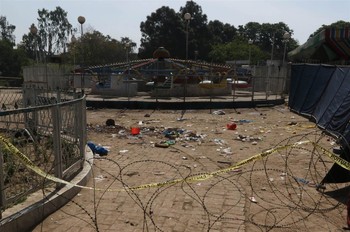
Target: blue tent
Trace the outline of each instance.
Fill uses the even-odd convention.
[[[301,65],[292,65],[291,74],[291,80],[289,100],[289,106],[292,111],[304,116],[308,117],[316,123],[318,127],[335,137],[342,149],[341,157],[350,162],[350,73],[350,67],[323,65],[299,64]],[[323,182],[346,182],[350,181],[350,172],[346,172],[347,176],[342,174],[346,173],[336,163],[325,178]],[[342,175],[338,175],[341,171]]]
[[[350,67],[344,67],[325,65],[300,64],[302,65],[292,65],[291,76],[291,80],[289,100],[289,106],[291,110],[301,115],[307,116],[316,122],[319,127],[337,136],[341,136],[347,126],[350,115]]]

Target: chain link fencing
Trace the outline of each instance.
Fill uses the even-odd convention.
[[[85,95],[72,89],[70,85],[72,77],[61,67],[36,66],[24,68],[24,82],[22,88],[3,88],[0,92],[0,136],[9,141],[30,161],[26,161],[4,144],[0,144],[0,217],[7,208],[24,201],[32,193],[49,186],[59,189],[63,185],[50,180],[50,175],[59,178],[70,181],[83,167],[86,139],[86,104]],[[34,169],[43,171],[44,175],[39,175],[28,166],[32,165]]]

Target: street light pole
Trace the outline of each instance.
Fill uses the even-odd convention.
[[[130,97],[129,90],[130,92],[129,86],[130,88],[129,83],[130,67],[129,54],[130,44],[128,43],[125,44],[126,54],[127,70],[128,70],[127,75],[126,81],[127,83],[126,82],[127,86],[127,92],[128,102],[130,101]]]
[[[188,40],[189,32],[188,32],[190,20],[191,20],[191,14],[189,13],[185,13],[184,16],[184,18],[186,22],[186,58],[185,56],[186,66],[185,78],[184,89],[184,104],[186,100],[187,90],[187,77],[188,61]]]
[[[74,35],[72,35],[71,40],[73,51],[73,67],[75,70],[75,48],[77,39],[76,38]]]
[[[272,66],[273,58],[274,49],[275,37],[275,33],[273,33],[272,42],[271,57],[271,64]]]
[[[251,47],[253,43],[253,40],[249,39],[248,41],[249,47],[249,67],[251,64]]]
[[[287,46],[286,46],[291,36],[289,32],[285,32],[283,36],[284,47],[283,60],[282,65],[285,65],[286,49]]]
[[[33,23],[29,29],[30,29],[30,32],[33,36],[35,40],[35,58],[38,65],[38,60],[37,49],[38,45],[37,40],[37,34],[38,30],[36,26]]]
[[[82,50],[82,57],[81,74],[81,89],[83,95],[84,93],[84,71],[85,73],[84,66],[84,47]],[[85,17],[81,16],[78,17],[78,22],[80,23],[81,27],[81,43],[82,45],[83,31],[83,25],[85,22]]]
[[[79,16],[78,19],[78,21],[81,25],[81,36],[83,36],[83,25],[85,22],[85,17],[81,16]]]
[[[186,62],[188,58],[188,33],[189,25],[191,17],[191,14],[189,13],[185,13],[184,18],[186,21]]]
[[[283,59],[282,66],[285,66],[285,61],[287,45],[288,42],[291,37],[291,34],[289,32],[285,32],[283,36],[284,48]],[[283,79],[282,86],[281,97],[284,98],[285,86],[285,84],[287,76],[287,65],[285,69],[286,71],[286,72]]]

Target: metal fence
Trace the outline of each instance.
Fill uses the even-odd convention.
[[[89,94],[108,99],[112,96],[118,97],[126,97],[133,100],[141,99],[140,96],[149,99],[146,101],[167,101],[170,99],[189,97],[200,98],[207,98],[212,96],[214,101],[216,97],[231,99],[235,99],[243,97],[250,101],[261,100],[265,100],[275,98],[282,98],[287,94],[289,79],[289,66],[253,66],[251,75],[247,76],[230,75],[230,72],[223,75],[215,73],[204,75],[201,73],[196,73],[189,75],[184,74],[160,75],[158,79],[151,78],[145,75],[141,77],[132,74],[128,75],[123,73],[122,74],[100,73],[95,75],[95,77],[88,75],[91,91]],[[80,88],[81,85],[74,83],[76,88]],[[74,78],[79,84],[80,77]],[[120,102],[126,99],[119,98]],[[219,78],[218,82],[214,81]]]
[[[82,169],[86,142],[86,105],[85,96],[79,93],[58,88],[44,88],[36,83],[25,82],[24,87],[20,89],[0,89],[0,136],[11,142],[20,152],[28,158],[35,168],[42,170],[45,175],[40,176],[28,167],[30,164],[17,156],[13,151],[3,144],[0,144],[0,217],[5,210],[13,205],[25,200],[29,194],[50,185],[60,189],[61,184],[56,184],[49,180],[49,175],[64,179],[69,180]]]

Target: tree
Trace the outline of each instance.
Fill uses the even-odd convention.
[[[159,47],[165,47],[170,53],[172,57],[184,57],[184,52],[183,52],[185,45],[185,34],[184,29],[183,22],[179,15],[174,10],[167,7],[163,6],[150,15],[145,22],[141,22],[140,27],[142,35],[140,48],[139,53],[140,58],[147,58],[152,57],[154,51]]]
[[[212,45],[223,44],[230,42],[232,42],[235,37],[237,34],[237,29],[233,26],[229,24],[225,24],[218,20],[213,20],[215,21],[210,21],[207,26],[208,28],[209,34],[211,35],[211,39],[210,40]]]
[[[211,35],[207,25],[208,23],[206,14],[203,14],[202,9],[199,5],[192,1],[187,1],[185,7],[180,7],[180,15],[183,20],[185,13],[190,13],[192,18],[191,18],[189,26],[189,30],[188,57],[190,59],[194,59],[195,55],[195,51],[197,51],[199,59],[206,60],[208,59],[208,55],[211,49],[212,42],[211,41]],[[185,37],[184,36],[182,40],[183,42]],[[184,50],[184,46],[181,50],[182,51]]]
[[[293,34],[293,30],[290,29],[285,23],[281,22],[273,24],[267,23],[260,24],[256,22],[249,22],[244,26],[240,26],[239,29],[240,35],[247,40],[251,39],[255,45],[256,45],[265,53],[267,57],[275,59],[282,59],[284,50],[284,44],[285,42],[283,36],[285,32]],[[291,38],[287,44],[288,50],[292,50],[298,46],[297,42],[292,38]]]
[[[72,32],[72,26],[69,22],[67,18],[67,12],[60,7],[56,7],[55,11],[49,11],[45,9],[38,10],[39,19],[38,17],[38,33],[39,41],[38,45],[40,51],[46,51],[49,56],[63,51],[64,52],[66,48],[67,41],[69,37]]]
[[[96,31],[86,33],[78,40],[69,44],[69,53],[67,54],[70,63],[75,62],[83,66],[89,66],[94,65],[109,64],[117,62],[125,61],[125,43],[126,41],[132,45],[136,45],[133,41],[126,37],[123,37],[121,42],[114,39],[109,36],[104,36],[101,32],[94,30]]]
[[[231,42],[224,44],[219,44],[215,45],[209,54],[209,57],[213,62],[218,63],[225,63],[226,61],[235,60],[248,60],[249,58],[249,52],[251,52],[251,64],[256,64],[258,61],[267,59],[266,58],[266,53],[263,52],[258,46],[254,44],[250,45],[247,40],[241,37],[237,37]]]
[[[164,6],[156,10],[156,12],[151,14],[151,16],[147,16],[147,20],[141,23],[140,27],[142,32],[141,45],[139,51],[140,58],[146,58],[151,57],[154,51],[159,47],[165,47],[170,53],[171,57],[184,59],[186,56],[186,43],[187,21],[183,18],[186,13],[192,14],[188,26],[188,58],[193,59],[198,56],[201,59],[206,60],[212,44],[210,31],[207,26],[207,16],[202,11],[201,7],[192,1],[187,1],[185,6],[180,8],[180,10],[177,14],[174,10]]]
[[[15,45],[15,35],[14,37],[13,33],[16,27],[15,26],[8,23],[6,17],[4,16],[0,16],[0,39],[3,40],[7,40],[13,45]]]
[[[31,59],[37,61],[41,59],[39,59],[38,44],[38,39],[39,39],[38,35],[34,34],[29,30],[34,27],[36,26],[33,23],[29,29],[28,33],[23,35],[22,38],[22,40],[18,47],[25,51],[26,55]]]
[[[28,64],[28,60],[22,49],[18,48],[14,49],[15,42],[15,38],[13,34],[16,27],[13,25],[9,24],[4,16],[0,16],[0,71],[0,75],[14,77],[21,76],[21,66],[27,64]]]
[[[13,45],[9,40],[5,39],[6,40],[0,40],[0,70],[1,74],[0,75],[12,77],[16,77],[21,75],[21,67],[24,65],[28,65],[29,62],[25,53],[22,48],[13,49]]]

